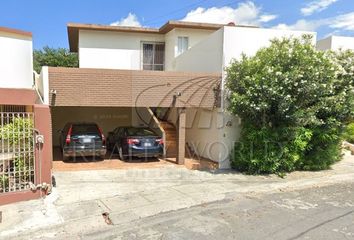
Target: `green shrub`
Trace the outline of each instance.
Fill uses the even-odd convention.
[[[2,192],[4,188],[5,190],[9,185],[9,181],[8,177],[4,175],[0,175],[0,188]]]
[[[16,170],[16,172],[15,177],[21,181],[22,182],[28,182],[30,179],[30,172],[29,163],[31,163],[33,159],[33,156],[17,156],[14,162],[14,166]]]
[[[353,144],[354,144],[354,122],[349,124],[348,124],[345,129],[343,136],[344,140],[345,140]]]
[[[11,122],[7,124],[2,127],[0,127],[0,139],[2,139],[6,141],[12,146],[17,144],[21,142],[22,140],[22,143],[26,142],[26,145],[31,145],[33,140],[33,126],[34,128],[33,120],[29,118],[26,118],[14,117]]]
[[[31,162],[33,166],[33,161],[34,157],[33,154],[28,154],[18,153],[26,148],[28,150],[32,148],[33,144],[33,120],[28,118],[14,117],[10,123],[6,124],[2,127],[0,127],[0,139],[10,146],[5,147],[5,152],[8,148],[11,152],[15,152],[15,159],[9,161],[9,165],[12,166],[8,168],[6,173],[13,177],[15,182],[24,184],[30,181],[31,172],[30,165]],[[4,175],[0,176],[0,188],[4,188],[8,187],[9,183],[9,178]]]
[[[322,170],[330,168],[331,165],[341,159],[341,145],[340,132],[339,128],[333,127],[322,127],[313,128],[313,135],[304,154],[304,158],[299,163],[296,169],[303,170]]]
[[[316,170],[327,169],[332,164],[340,159],[340,134],[344,122],[354,115],[354,104],[354,53],[349,51],[333,53],[317,51],[312,44],[311,36],[304,36],[300,39],[277,39],[273,40],[270,47],[261,49],[252,57],[243,56],[240,61],[233,61],[227,71],[227,87],[229,91],[229,111],[241,118],[243,123],[240,142],[236,145],[233,153],[232,166],[238,170],[250,173],[281,173],[296,170]]]
[[[275,173],[282,173],[295,170],[299,163],[303,158],[304,150],[307,149],[309,142],[312,136],[312,132],[310,130],[303,128],[287,128],[283,127],[271,128],[264,127],[259,129],[254,128],[252,125],[245,124],[242,129],[242,140],[235,145],[232,165],[235,169],[252,174]]]

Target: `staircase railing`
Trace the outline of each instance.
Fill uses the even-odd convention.
[[[159,120],[155,115],[151,108],[148,107],[147,109],[151,116],[151,121],[149,121],[149,127],[153,129],[157,130],[158,133],[161,134],[162,138],[164,143],[166,143],[166,135],[165,131],[162,126]],[[166,144],[164,144],[163,155],[165,159],[166,156]]]

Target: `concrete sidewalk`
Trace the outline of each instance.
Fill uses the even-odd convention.
[[[83,233],[87,234],[98,230],[108,230],[118,225],[131,222],[142,218],[156,215],[160,213],[182,209],[226,199],[231,195],[256,192],[286,191],[311,187],[329,185],[342,182],[354,182],[354,156],[346,155],[344,160],[334,165],[332,170],[317,172],[297,172],[289,174],[283,179],[273,175],[267,176],[250,176],[232,172],[213,172],[193,171],[182,168],[176,168],[171,166],[155,169],[103,170],[93,171],[69,172],[54,172],[57,182],[57,186],[49,196],[44,199],[19,203],[0,207],[2,214],[2,222],[0,226],[0,238],[5,239],[22,236],[25,240],[31,234],[31,238],[46,239],[62,237],[66,235],[80,237]],[[109,214],[112,225],[108,225],[102,216],[105,212]]]

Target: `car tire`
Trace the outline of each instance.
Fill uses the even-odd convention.
[[[100,155],[99,158],[103,160],[105,159],[105,155]]]
[[[62,159],[64,162],[68,160],[69,159],[66,155],[65,157],[64,150],[62,150]]]
[[[119,155],[119,159],[121,160],[125,160],[125,155],[124,157],[122,147],[119,147],[118,151]]]

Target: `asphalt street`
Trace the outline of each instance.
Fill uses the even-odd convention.
[[[114,225],[109,231],[97,232],[82,236],[83,239],[286,239],[290,240],[301,239],[354,239],[354,183],[347,183],[323,187],[316,187],[298,191],[267,194],[249,194],[241,196],[229,196],[228,200],[219,201],[190,208],[161,214],[121,225]]]

